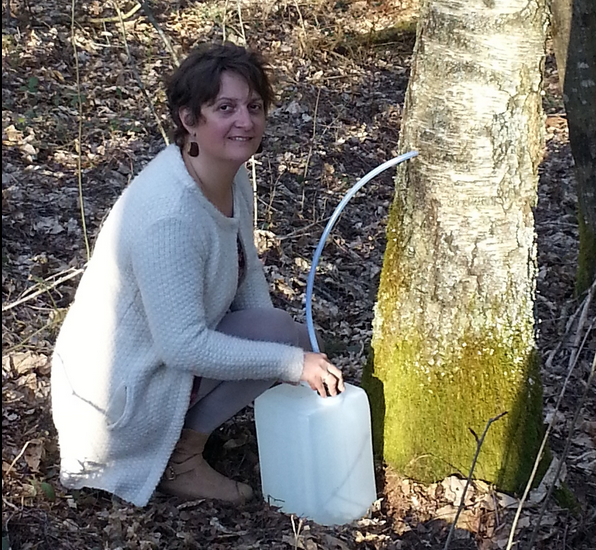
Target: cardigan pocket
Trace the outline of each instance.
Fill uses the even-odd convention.
[[[126,384],[122,383],[115,391],[108,404],[106,412],[107,422],[108,429],[113,430],[121,427],[125,425],[131,415],[132,407],[132,401],[129,390]]]

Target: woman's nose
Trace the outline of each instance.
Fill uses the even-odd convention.
[[[253,122],[251,114],[247,108],[243,107],[238,110],[238,115],[236,119],[236,125],[240,127],[248,127],[252,126]]]

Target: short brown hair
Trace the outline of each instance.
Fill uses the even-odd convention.
[[[175,142],[179,147],[183,146],[187,132],[180,118],[179,110],[184,107],[188,108],[193,118],[191,124],[197,123],[201,115],[201,106],[215,101],[219,93],[222,73],[227,71],[235,73],[245,79],[251,89],[259,95],[263,102],[266,114],[274,99],[274,94],[268,73],[269,68],[263,57],[258,53],[232,43],[227,42],[219,45],[204,45],[191,52],[171,76],[168,82],[166,91],[169,111],[175,126],[173,137]]]

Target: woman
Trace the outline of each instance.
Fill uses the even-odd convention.
[[[287,313],[273,307],[252,236],[252,193],[244,163],[259,149],[273,95],[262,57],[241,47],[227,44],[192,53],[172,76],[167,89],[168,103],[175,128],[175,141],[147,165],[117,200],[98,236],[94,252],[58,336],[52,360],[52,408],[59,437],[62,483],[69,488],[93,487],[103,489],[139,506],[145,506],[155,489],[187,499],[212,498],[241,503],[252,496],[252,488],[220,475],[201,456],[209,434],[278,380],[293,383],[304,381],[323,396],[336,394],[344,389],[341,372],[322,354],[310,352],[305,327],[294,322]]]

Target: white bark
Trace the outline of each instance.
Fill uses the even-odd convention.
[[[397,174],[396,205],[406,212],[406,226],[399,230],[390,226],[388,239],[408,239],[401,262],[406,264],[408,291],[400,294],[391,319],[383,319],[383,310],[377,310],[375,338],[382,338],[382,326],[403,332],[412,329],[427,342],[432,357],[419,363],[424,369],[440,365],[443,352],[449,356],[471,334],[502,329],[501,337],[532,320],[535,252],[532,208],[535,204],[539,165],[543,149],[540,66],[544,52],[545,24],[541,3],[513,0],[497,2],[441,0],[424,3],[402,127],[401,150],[418,149],[420,156]],[[512,346],[519,350],[520,361],[534,345],[532,330],[525,330],[523,345]],[[505,310],[493,305],[507,303]],[[383,302],[382,287],[378,302]]]

